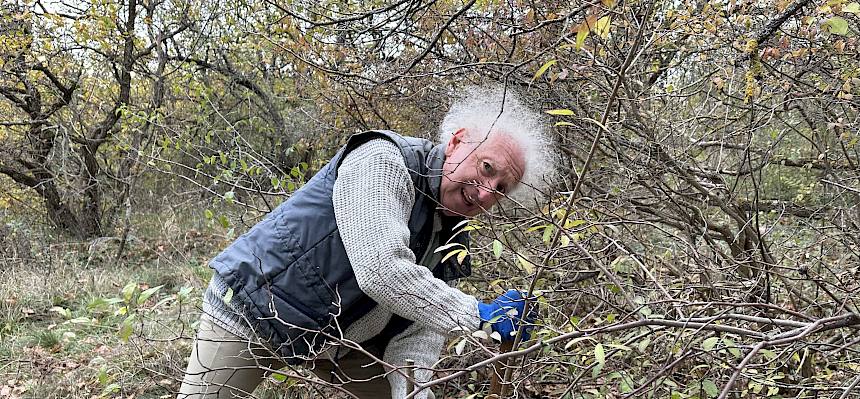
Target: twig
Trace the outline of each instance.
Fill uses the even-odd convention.
[[[600,120],[597,124],[600,128],[595,135],[585,162],[574,187],[564,205],[565,210],[561,219],[562,223],[569,217],[572,212],[575,201],[596,153],[599,142],[607,130],[606,123],[613,105],[616,99],[626,72],[636,57],[637,51],[642,42],[645,29],[645,24],[652,11],[654,2],[649,2],[635,40],[623,63],[619,68],[618,75]],[[529,313],[531,304],[529,299],[543,270],[549,262],[555,251],[549,251],[538,267],[528,289],[524,306],[524,317]],[[516,350],[522,338],[525,324],[521,322],[511,349]],[[556,248],[564,229],[557,229],[548,248]],[[502,397],[506,395],[507,384],[503,383],[498,392],[492,392]],[[506,366],[504,376],[504,381],[510,380],[513,369]],[[601,270],[610,277],[615,278],[605,270]],[[625,294],[625,299],[630,301],[629,296]],[[599,268],[603,269],[602,265],[598,264]],[[619,288],[623,287],[616,283]]]
[[[845,390],[842,395],[840,395],[839,399],[847,399],[849,396],[852,390],[857,387],[860,382],[860,374],[858,374]]]
[[[430,41],[421,54],[416,57],[401,73],[382,82],[379,84],[386,84],[394,81],[398,79],[403,75],[407,73],[426,57],[452,23],[475,4],[476,0],[471,0],[449,18],[437,32],[435,36]]]
[[[406,373],[406,392],[409,393],[413,392],[415,390],[414,377],[414,367],[415,363],[413,359],[406,359],[405,364],[407,368]]]
[[[737,367],[735,371],[732,375],[729,381],[723,389],[718,399],[724,399],[728,396],[738,377],[747,364],[749,363],[755,354],[759,352],[766,344],[766,342],[760,342],[749,352]]]
[[[827,183],[850,191],[855,193],[860,194],[860,189],[857,189],[850,187],[831,181],[824,179],[820,180],[825,183]]]

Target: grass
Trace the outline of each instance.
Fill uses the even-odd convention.
[[[178,389],[191,347],[204,291],[212,274],[206,263],[232,238],[222,228],[199,218],[194,212],[170,207],[169,211],[137,216],[126,248],[121,256],[117,256],[119,239],[104,239],[82,242],[56,236],[51,230],[35,228],[41,221],[26,221],[26,215],[12,223],[0,211],[0,222],[12,227],[17,237],[25,237],[32,244],[29,251],[16,251],[14,257],[0,250],[0,390],[22,398],[173,398]],[[287,393],[272,381],[257,389],[256,396],[266,398],[286,397],[305,398],[301,384]],[[151,287],[162,286],[152,297],[139,305],[134,296],[129,305],[122,292],[129,283],[135,288],[135,295]],[[123,334],[124,323],[129,313],[135,314],[129,333]]]
[[[8,223],[17,237],[26,237],[31,244],[30,251],[0,252],[0,389],[20,397],[58,398],[83,397],[124,397],[147,398],[172,397],[185,364],[194,332],[190,327],[198,317],[202,291],[211,275],[206,263],[226,242],[221,232],[193,223],[178,213],[139,216],[132,230],[132,236],[122,256],[117,257],[118,239],[81,242],[56,237],[51,231],[28,227],[39,224],[24,222]],[[129,283],[137,284],[138,291],[151,287],[163,286],[158,292],[135,310],[137,317],[127,341],[120,335],[126,315],[120,310],[124,305],[122,290]],[[159,301],[174,297],[186,286],[193,290],[182,300],[169,300],[157,309],[152,307]]]

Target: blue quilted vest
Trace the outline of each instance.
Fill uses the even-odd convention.
[[[376,302],[360,290],[338,231],[332,201],[333,188],[340,163],[351,150],[373,138],[386,138],[399,147],[415,188],[415,201],[408,224],[410,235],[409,246],[418,260],[424,255],[431,238],[434,213],[437,209],[442,165],[444,158],[444,145],[435,146],[428,140],[404,137],[389,131],[371,131],[352,136],[344,147],[316,175],[284,202],[212,260],[209,264],[233,290],[233,304],[243,307],[258,335],[269,343],[288,363],[297,364],[313,357],[327,343],[376,306]],[[468,258],[461,265],[452,257],[432,269],[434,276],[446,281],[468,276],[471,271]],[[372,341],[383,349],[389,339],[403,330],[412,322],[395,315],[383,332]],[[463,219],[443,217],[443,227],[439,241],[440,245],[450,241],[468,245],[468,236],[465,232],[451,238],[453,227]]]

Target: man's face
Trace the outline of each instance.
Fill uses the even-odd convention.
[[[443,213],[449,216],[457,215],[471,217],[491,208],[506,193],[511,191],[521,180],[525,167],[524,156],[519,146],[509,135],[493,132],[484,141],[472,142],[466,139],[466,129],[460,129],[451,138],[445,150],[446,157],[440,189],[440,199]],[[485,136],[479,134],[477,141]]]

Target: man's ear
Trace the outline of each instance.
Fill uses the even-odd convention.
[[[454,133],[449,140],[446,147],[445,152],[446,157],[449,157],[458,146],[463,143],[464,137],[465,139],[466,130],[465,128],[461,128],[454,132]]]

